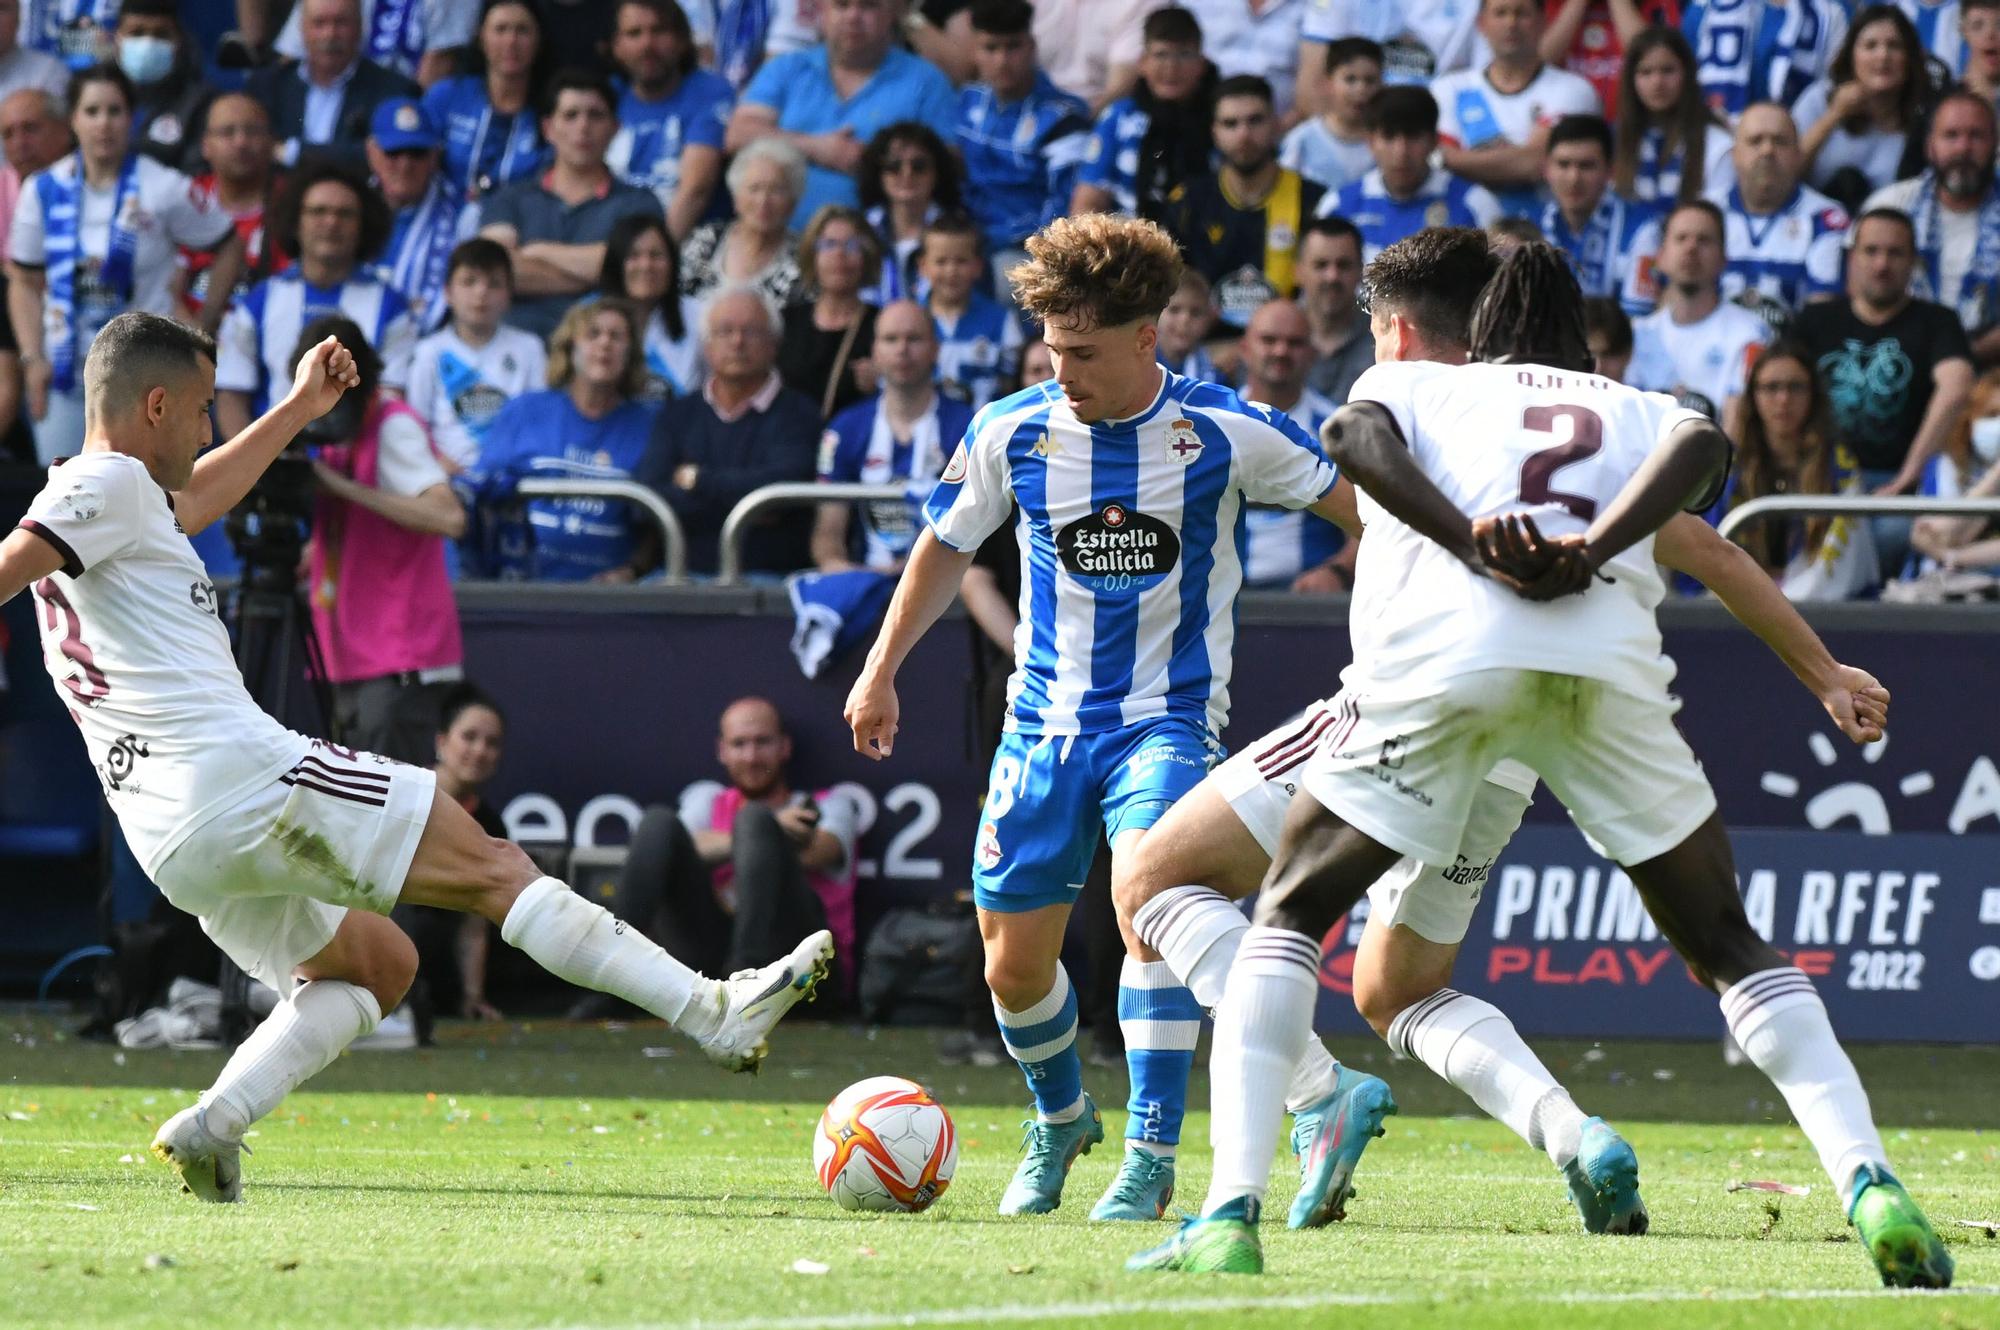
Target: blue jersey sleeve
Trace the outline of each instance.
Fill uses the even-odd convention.
[[[799,60],[798,54],[786,54],[765,62],[741,93],[741,104],[766,106],[782,115],[786,90],[795,80],[794,69]]]
[[[697,81],[695,103],[686,122],[684,146],[699,145],[722,151],[727,122],[734,104],[734,91],[725,79],[704,70],[698,70],[688,77]]]
[[[863,420],[871,403],[864,402],[841,411],[832,419],[822,437],[817,469],[820,480],[828,482],[859,482],[865,459],[869,422]]]

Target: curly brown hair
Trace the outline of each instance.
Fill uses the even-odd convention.
[[[1077,319],[1083,332],[1157,318],[1177,290],[1184,265],[1176,242],[1160,225],[1148,220],[1094,213],[1057,219],[1027,240],[1028,262],[1014,266],[1007,274],[1020,307],[1038,324],[1058,319]]]

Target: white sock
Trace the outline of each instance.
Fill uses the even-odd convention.
[[[551,877],[541,877],[523,890],[500,927],[503,941],[522,950],[550,972],[573,984],[619,997],[657,1015],[691,1037],[703,1038],[719,1026],[721,985],[684,966],[633,927]]]
[[[1145,902],[1134,916],[1134,931],[1145,944],[1158,952],[1177,978],[1193,993],[1198,1003],[1211,1011],[1220,1003],[1229,972],[1250,926],[1238,907],[1216,891],[1202,886],[1181,886],[1164,891]],[[1295,1112],[1334,1092],[1339,1064],[1321,1040],[1310,1039],[1286,1095],[1286,1110]]]
[[[1157,952],[1203,1007],[1212,1011],[1220,1004],[1230,967],[1250,926],[1237,906],[1212,889],[1198,886],[1170,888],[1145,902],[1133,918],[1133,929],[1142,942]]]
[[[1288,930],[1252,927],[1239,950],[1216,1016],[1211,1071],[1213,1169],[1203,1214],[1211,1214],[1230,1202],[1248,1199],[1254,1212],[1263,1200],[1282,1125],[1283,1094],[1311,1036],[1311,1021],[1318,988],[1319,948],[1309,937]]]
[[[1560,1169],[1577,1155],[1585,1117],[1562,1086],[1522,1040],[1506,1016],[1488,1002],[1447,989],[1441,990],[1403,1010],[1390,1025],[1385,1039],[1394,1050],[1423,1063],[1474,1100],[1481,1109],[1545,1152]]]
[[[1286,1112],[1296,1113],[1332,1093],[1336,1087],[1340,1065],[1320,1038],[1310,1037],[1306,1040],[1304,1052],[1294,1069],[1285,1096]]]
[[[309,980],[278,1005],[238,1047],[203,1100],[207,1110],[205,1120],[209,1131],[230,1140],[240,1140],[247,1127],[272,1111],[293,1089],[329,1064],[350,1042],[375,1028],[383,1017],[376,999],[367,989],[339,980]]]
[[[1852,1064],[1835,1037],[1822,1002],[1805,973],[1794,967],[1780,967],[1749,975],[1721,994],[1721,1007],[1730,1031],[1751,1061],[1778,1087],[1845,1204],[1854,1174],[1865,1163],[1887,1167],[1886,1154],[1872,1118],[1866,1093]]]

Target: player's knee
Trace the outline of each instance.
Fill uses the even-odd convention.
[[[1357,970],[1353,980],[1353,1000],[1358,1013],[1379,1036],[1386,1038],[1388,1029],[1402,1012],[1430,994],[1410,992],[1385,975],[1364,975]]]
[[[1698,982],[1719,992],[1751,974],[1788,965],[1787,960],[1755,932],[1746,919],[1740,917],[1735,920],[1725,920],[1705,932],[1684,958]]]
[[[391,925],[370,938],[370,943],[358,967],[360,974],[354,981],[374,995],[382,1013],[387,1014],[400,1004],[414,980],[418,966],[418,953],[414,942],[401,928]]]
[[[1032,962],[1002,953],[988,953],[985,969],[986,984],[998,1003],[1008,1011],[1026,1011],[1046,997],[1054,986],[1055,964],[1053,959],[1044,961],[1039,958]]]

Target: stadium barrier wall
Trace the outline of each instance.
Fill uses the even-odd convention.
[[[1810,615],[1839,658],[1878,673],[1894,693],[1890,739],[1865,749],[1847,743],[1780,663],[1715,605],[1678,603],[1663,610],[1667,650],[1679,663],[1680,724],[1706,767],[1737,840],[1739,867],[1754,921],[1817,976],[1839,1029],[1858,1038],[2000,1040],[2000,735],[1985,702],[2000,674],[2000,615],[1986,608],[1819,606]],[[729,700],[753,692],[773,698],[795,734],[795,776],[808,785],[853,784],[867,813],[862,859],[864,909],[935,899],[965,890],[985,771],[977,766],[968,691],[973,643],[965,620],[942,622],[916,650],[900,679],[901,729],[893,758],[877,764],[852,753],[840,711],[860,654],[807,681],[788,651],[792,622],[780,587],[670,591],[471,587],[462,592],[469,672],[509,706],[509,752],[493,791],[516,838],[588,845],[620,842],[645,804],[671,801],[688,781],[715,776],[714,719]],[[1530,1033],[1623,1036],[1719,1035],[1721,1020],[1614,877],[1543,794],[1511,851],[1493,867],[1459,967],[1461,987],[1500,1000]],[[1349,658],[1344,600],[1245,596],[1228,742],[1244,744],[1329,690]],[[1323,1029],[1362,1029],[1345,989],[1358,918],[1330,934],[1320,1021]]]

